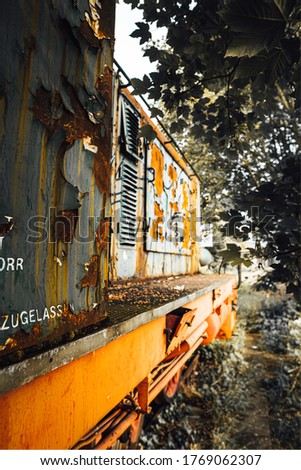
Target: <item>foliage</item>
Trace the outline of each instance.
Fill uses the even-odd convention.
[[[153,62],[157,61],[157,71],[140,81],[136,79],[134,84],[138,94],[146,84],[149,98],[162,100],[166,109],[177,109],[177,117],[172,126],[172,131],[182,131],[186,126],[186,120],[190,114],[193,124],[190,132],[197,136],[201,134],[208,141],[219,145],[224,142],[227,136],[238,137],[245,124],[252,128],[261,109],[263,101],[269,96],[275,94],[275,82],[280,80],[282,84],[288,85],[291,93],[295,100],[299,101],[298,89],[299,85],[298,63],[299,55],[299,32],[300,8],[297,0],[255,0],[248,2],[241,0],[200,0],[196,1],[184,0],[172,3],[168,0],[125,1],[143,10],[144,22],[137,23],[138,29],[132,33],[132,37],[139,37],[141,45],[147,43],[151,37],[150,24],[155,24],[157,28],[164,27],[166,31],[166,47],[156,44],[151,44],[146,47],[145,54]]]
[[[250,264],[255,257],[259,260],[272,260],[273,272],[268,275],[271,281],[286,281],[289,291],[299,296],[300,241],[299,237],[300,215],[299,127],[300,87],[299,45],[301,12],[298,0],[255,0],[248,2],[241,0],[183,0],[175,2],[164,0],[125,1],[143,10],[144,20],[133,33],[145,47],[145,54],[153,62],[157,62],[157,70],[149,76],[132,82],[137,93],[147,92],[149,99],[160,100],[173,119],[170,125],[171,132],[185,135],[186,149],[204,179],[205,192],[213,193],[214,210],[224,209],[222,216],[225,222],[224,233],[238,241],[227,244],[221,255],[233,264]],[[166,43],[162,45],[150,42],[152,24],[166,30]],[[241,243],[251,238],[254,242],[246,254],[241,248]]]

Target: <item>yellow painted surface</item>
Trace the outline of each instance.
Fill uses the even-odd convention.
[[[155,171],[155,176],[154,185],[156,190],[156,194],[160,197],[163,192],[163,188],[164,180],[163,176],[164,170],[164,157],[162,153],[159,148],[155,145],[153,145],[152,150],[151,162],[151,166]]]
[[[145,325],[97,350],[51,372],[5,395],[0,398],[0,449],[59,449],[70,448],[104,416],[150,372],[164,358],[166,337],[163,332],[165,326],[165,316]]]

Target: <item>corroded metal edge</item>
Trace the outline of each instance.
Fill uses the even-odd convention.
[[[113,341],[133,331],[141,326],[167,314],[168,313],[216,289],[234,279],[233,275],[222,279],[203,288],[171,302],[139,314],[130,319],[109,327],[87,336],[42,353],[18,363],[9,366],[0,370],[0,395],[3,395],[11,391],[36,379],[41,376],[67,364],[108,344]]]

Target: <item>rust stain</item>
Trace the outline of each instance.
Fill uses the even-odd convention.
[[[168,175],[172,182],[177,182],[178,178],[177,170],[176,169],[174,166],[175,165],[170,164],[168,170]]]
[[[155,218],[150,228],[150,236],[155,240],[159,240],[164,241],[163,226],[164,214],[164,210],[160,208],[160,206],[156,201],[155,204],[154,210]]]
[[[162,195],[164,186],[163,178],[164,166],[164,157],[162,153],[159,148],[155,145],[153,145],[152,149],[151,162],[151,166],[155,171],[155,175],[154,184],[157,196],[161,196]]]
[[[113,84],[112,75],[112,70],[106,65],[103,75],[97,80],[96,87],[98,91],[105,100],[106,108],[104,119],[103,118],[104,134],[102,138],[98,133],[98,151],[95,156],[94,163],[94,174],[96,183],[101,193],[105,193],[109,198],[110,192],[110,173],[111,139],[112,127],[111,112],[110,112],[112,105],[112,88]]]
[[[108,218],[103,218],[105,219],[102,219],[96,231],[96,244],[97,246],[100,250],[101,251],[107,247],[109,242],[109,235],[110,223]]]
[[[58,212],[58,216],[55,219],[55,224],[54,228],[55,238],[56,242],[58,240],[64,243],[70,243],[73,239],[75,232],[78,220],[78,209],[71,210],[63,210]]]
[[[98,268],[99,263],[99,259],[97,255],[93,255],[90,259],[90,261],[87,265],[86,267],[87,273],[81,280],[81,286],[82,288],[91,287],[97,287],[98,281],[98,277],[99,266]]]
[[[86,110],[82,106],[77,98],[76,93],[72,86],[69,83],[65,82],[68,95],[72,103],[72,106],[75,112],[72,114],[65,109],[62,99],[58,91],[51,92],[46,90],[41,86],[37,91],[35,96],[33,105],[31,109],[34,115],[49,131],[54,132],[63,129],[66,133],[66,142],[72,144],[78,139],[84,138],[84,137],[97,135],[97,126],[89,120]]]
[[[189,209],[189,205],[188,188],[189,190],[188,185],[186,181],[185,180],[182,186],[182,192],[183,200],[182,207],[184,210],[188,210]]]
[[[81,331],[102,321],[107,317],[108,294],[106,294],[104,301],[91,310],[83,310],[78,313],[71,312],[70,304],[62,303],[62,312],[58,323],[56,319],[49,320],[57,325],[53,328],[51,328],[51,332],[45,333],[46,330],[38,323],[34,324],[29,334],[22,330],[20,330],[6,341],[5,348],[0,349],[0,367],[6,365],[10,362],[15,362],[22,359],[26,356],[27,350],[31,354],[40,350],[41,346],[46,347],[53,347],[61,342],[62,338],[71,340],[78,336]]]
[[[70,99],[74,113],[71,113],[65,109],[62,99],[58,91],[50,92],[45,89],[41,86],[37,91],[35,96],[33,105],[31,109],[34,115],[49,131],[54,132],[63,129],[66,134],[65,139],[67,143],[73,145],[76,140],[89,137],[91,143],[97,150],[94,160],[94,174],[96,183],[101,193],[109,196],[110,186],[110,154],[111,116],[109,111],[111,107],[112,77],[112,71],[106,66],[103,76],[97,80],[96,87],[100,94],[103,94],[106,106],[105,116],[96,124],[90,120],[87,112],[79,101],[73,87],[65,79],[64,83],[66,91]]]
[[[13,227],[14,223],[12,218],[7,218],[9,219],[7,223],[3,224],[0,224],[0,236],[2,237],[6,235]]]

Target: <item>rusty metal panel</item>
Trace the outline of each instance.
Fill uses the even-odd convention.
[[[0,357],[15,360],[21,359],[24,350],[34,345],[53,344],[63,338],[71,340],[82,328],[99,322],[107,313],[106,289],[108,276],[108,229],[110,178],[112,95],[112,56],[115,1],[107,0],[84,0],[72,1],[46,0],[42,2],[34,0],[2,2],[0,36],[1,50],[0,107],[1,135],[0,250]]]
[[[147,186],[146,193],[147,197],[146,212],[146,217],[149,228],[147,235],[147,250],[162,253],[189,254],[191,243],[190,210],[190,191],[191,183],[189,177],[167,151],[162,143],[156,138],[148,150],[147,157]]]

